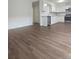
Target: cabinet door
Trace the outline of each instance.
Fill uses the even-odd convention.
[[[51,24],[54,24],[58,22],[56,21],[58,21],[56,16],[52,16],[51,19]]]
[[[47,26],[47,17],[46,16],[42,16],[41,22],[41,26]]]

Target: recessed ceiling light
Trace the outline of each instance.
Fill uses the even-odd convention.
[[[60,3],[64,2],[64,0],[58,0],[59,4]]]
[[[47,5],[45,2],[44,6],[46,7]]]

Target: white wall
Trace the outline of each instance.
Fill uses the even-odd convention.
[[[33,21],[32,16],[33,18],[32,11],[32,0],[8,0],[8,28],[11,29],[20,27],[32,25]]]
[[[33,2],[33,22],[36,23],[40,23],[40,13],[39,9],[40,11],[39,6],[39,1],[35,1],[37,2]]]

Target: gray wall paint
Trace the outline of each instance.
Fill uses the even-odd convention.
[[[32,15],[33,17],[32,13],[33,15],[32,6],[32,0],[8,0],[8,19],[9,17],[8,22],[8,28],[11,29],[25,26],[32,25],[33,22]]]
[[[33,22],[36,23],[40,23],[40,12],[39,5],[39,1],[35,2],[33,2]]]

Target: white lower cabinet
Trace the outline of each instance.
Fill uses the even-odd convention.
[[[47,26],[47,16],[42,16],[42,18],[40,20],[40,25],[43,26]]]
[[[57,21],[56,17],[51,16],[53,17],[49,16],[42,16],[40,20],[40,25],[42,26],[46,26],[51,25],[57,23]]]

